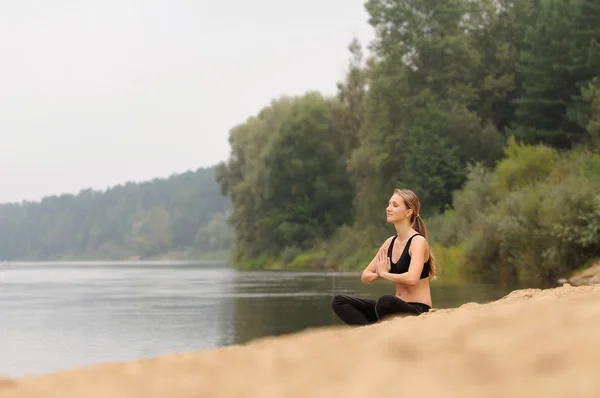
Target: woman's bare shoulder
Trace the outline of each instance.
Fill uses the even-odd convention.
[[[428,242],[426,238],[421,234],[417,232],[417,233],[412,240],[414,242],[419,242],[422,244],[428,244]]]

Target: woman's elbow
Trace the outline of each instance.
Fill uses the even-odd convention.
[[[405,280],[405,284],[412,287],[417,285],[419,278],[410,277]]]

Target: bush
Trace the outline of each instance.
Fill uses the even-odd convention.
[[[291,270],[321,269],[326,269],[325,256],[325,252],[321,251],[311,251],[311,252],[299,254],[286,266],[286,269]]]
[[[491,193],[491,173],[487,168],[480,164],[468,167],[467,181],[462,190],[455,192],[453,196],[453,208],[449,208],[441,215],[435,216],[426,221],[428,232],[428,238],[431,243],[446,246],[454,246],[465,240],[469,236],[470,227],[480,214],[484,212]]]
[[[593,179],[600,179],[600,154],[588,154],[583,160],[580,168],[580,172],[581,176],[586,178]]]
[[[517,189],[548,179],[556,169],[556,164],[558,160],[558,152],[554,149],[543,145],[533,146],[519,145],[513,137],[509,138],[505,152],[506,157],[498,163],[492,177],[492,192],[495,200],[499,200]]]
[[[435,255],[436,261],[436,268],[437,278],[444,283],[459,283],[463,278],[461,265],[463,264],[464,250],[462,246],[452,246],[448,247],[440,245],[434,244],[431,247],[431,252]]]
[[[600,247],[600,197],[597,193],[599,186],[588,179],[573,176],[558,183],[541,183],[524,187],[511,193],[489,210],[486,215],[473,224],[473,234],[466,244],[465,260],[471,274],[479,274],[484,277],[497,280],[526,282],[541,281],[553,281],[562,276],[566,276],[589,258],[598,254]]]
[[[294,245],[295,246],[286,246],[282,252],[281,256],[281,260],[284,266],[286,266],[291,262],[299,255],[303,252],[302,251],[299,247]]]
[[[444,255],[444,261],[455,264],[456,259],[450,260],[444,252],[460,246],[464,252],[458,257],[462,263],[458,274],[468,278],[498,282],[553,282],[558,278],[566,276],[586,262],[600,254],[600,169],[600,156],[580,149],[561,154],[552,149],[541,146],[521,146],[511,140],[508,145],[506,158],[499,162],[492,174],[482,169],[473,168],[463,189],[454,195],[454,207],[431,221],[432,240],[441,247],[435,250]]]
[[[324,248],[326,255],[326,263],[332,268],[344,270],[359,269],[366,267],[371,260],[376,255],[378,249],[387,238],[395,232],[384,227],[355,227],[343,226],[336,233],[333,238]]]

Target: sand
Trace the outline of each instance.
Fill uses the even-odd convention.
[[[597,261],[587,268],[576,273],[568,279],[568,283],[574,286],[592,285],[596,284],[600,284],[600,260]]]
[[[566,285],[555,289],[515,291],[499,301],[482,305],[470,303],[455,309],[437,310],[419,317],[397,318],[367,327],[353,328],[344,326],[310,330],[287,336],[260,339],[245,345],[163,356],[159,358],[122,363],[104,364],[12,381],[0,381],[0,398],[46,397],[50,398],[193,397],[241,397],[248,398],[343,397],[347,398],[388,397],[600,397],[600,285],[576,287]]]

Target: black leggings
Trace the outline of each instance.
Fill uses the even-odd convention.
[[[430,310],[429,306],[425,304],[416,302],[406,302],[402,300],[394,295],[383,295],[377,300],[360,298],[343,294],[338,294],[333,297],[331,305],[333,310],[338,317],[348,325],[366,325],[374,323],[390,315],[396,314],[419,315]]]

